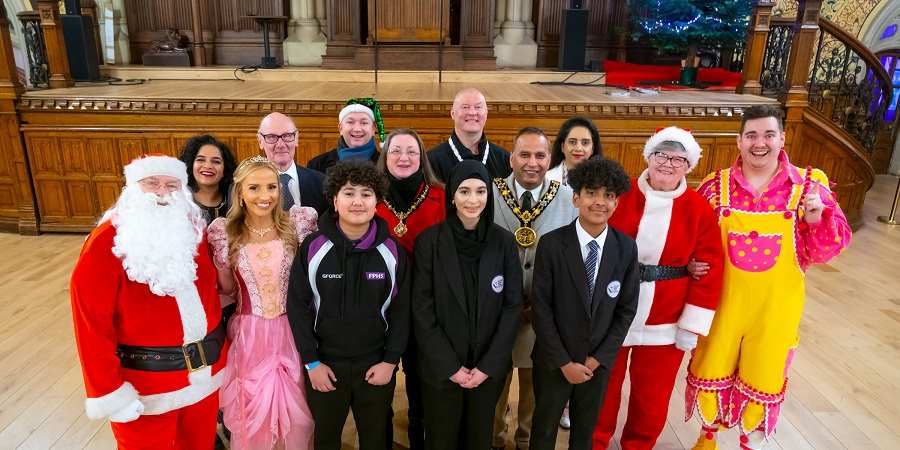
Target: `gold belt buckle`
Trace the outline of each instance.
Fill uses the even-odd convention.
[[[202,369],[208,366],[208,362],[205,355],[205,352],[202,345],[202,339],[197,341],[196,341],[185,344],[182,347],[183,356],[185,360],[187,369],[191,372],[194,372]],[[189,351],[189,347],[196,344],[200,358],[202,364],[197,367],[193,367]]]

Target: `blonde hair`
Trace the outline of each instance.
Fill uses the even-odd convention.
[[[226,224],[225,228],[229,243],[228,256],[232,267],[236,267],[238,251],[249,239],[245,223],[246,211],[241,194],[245,179],[251,174],[259,170],[270,170],[278,178],[279,172],[272,162],[261,156],[255,156],[241,162],[234,173],[234,178],[231,188],[231,197],[232,201],[226,216]],[[271,210],[275,230],[278,237],[283,242],[286,255],[292,259],[296,251],[298,244],[295,228],[286,212],[282,210],[281,205],[282,200],[281,184],[279,183],[278,197],[273,202],[275,207]]]

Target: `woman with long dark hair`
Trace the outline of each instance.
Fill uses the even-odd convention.
[[[179,158],[188,167],[188,185],[193,193],[193,200],[201,209],[208,224],[218,217],[225,217],[229,207],[229,191],[237,164],[234,155],[228,146],[211,135],[204,134],[192,137],[184,145]]]
[[[567,173],[581,162],[596,156],[602,156],[602,151],[599,132],[592,120],[583,116],[574,116],[562,124],[553,143],[551,154],[550,170],[546,174],[547,179],[553,181],[559,181],[564,185],[568,186]]]

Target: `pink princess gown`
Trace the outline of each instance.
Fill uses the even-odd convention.
[[[231,341],[223,382],[220,392],[220,405],[225,426],[231,431],[231,448],[235,450],[250,449],[270,449],[279,444],[286,449],[311,449],[314,422],[306,401],[302,367],[286,314],[286,295],[293,254],[287,254],[280,239],[262,243],[245,245],[239,249],[236,267],[232,268],[228,260],[228,240],[225,230],[225,218],[213,220],[208,233],[215,263],[220,269],[229,270],[235,275],[238,308],[228,323],[228,335]],[[317,214],[312,208],[294,206],[289,213],[300,243],[309,234],[316,230]]]

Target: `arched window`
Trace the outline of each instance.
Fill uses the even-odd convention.
[[[900,49],[893,49],[880,52],[877,55],[891,80],[893,88],[892,98],[885,115],[885,120],[890,123],[894,121],[897,113],[898,99],[900,96],[900,62]],[[896,25],[892,25],[896,32]]]
[[[898,25],[895,23],[889,25],[884,29],[880,38],[880,40],[886,40],[892,37],[897,33],[898,29]]]

